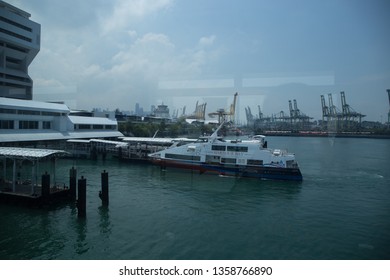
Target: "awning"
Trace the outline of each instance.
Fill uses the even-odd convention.
[[[4,147],[0,147],[0,158],[21,159],[35,160],[40,159],[47,157],[61,155],[68,153],[66,151],[60,150],[42,149],[24,148]]]

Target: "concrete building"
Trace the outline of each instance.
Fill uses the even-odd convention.
[[[41,28],[39,24],[30,20],[30,14],[3,1],[0,1],[0,97],[5,97],[32,100],[33,92],[33,82],[28,73],[28,68],[31,63],[40,50],[40,46]]]
[[[153,112],[154,117],[159,118],[165,119],[169,119],[170,118],[169,109],[167,105],[161,104],[162,105],[158,105],[156,109]]]
[[[66,105],[62,104],[22,100],[0,97],[0,144],[5,145],[38,146],[42,147],[47,146],[54,146],[57,148],[70,139],[116,138],[124,135],[118,131],[117,120],[103,117],[92,117],[76,116],[70,115],[70,110]]]

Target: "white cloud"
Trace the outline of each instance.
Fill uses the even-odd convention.
[[[112,13],[107,16],[103,17],[101,23],[102,24],[101,29],[104,34],[114,31],[125,29],[130,23],[143,18],[148,15],[163,9],[165,9],[172,5],[173,1],[171,0],[134,0],[130,1],[126,0],[118,0],[114,3],[114,7]]]
[[[130,38],[136,38],[138,34],[137,35],[137,31],[133,30],[128,30],[127,33],[128,34]]]
[[[88,66],[84,69],[83,68],[83,73],[82,71],[83,76],[87,76],[85,77],[97,75],[102,72],[102,68],[98,65],[97,64],[93,64]]]
[[[216,36],[214,35],[206,37],[204,37],[200,38],[199,42],[199,46],[201,47],[205,47],[213,45],[216,38]]]

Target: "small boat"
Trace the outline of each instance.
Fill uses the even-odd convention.
[[[247,140],[228,140],[218,136],[218,132],[223,125],[223,122],[211,136],[203,136],[192,143],[181,144],[177,142],[171,146],[163,150],[148,155],[152,162],[164,168],[169,167],[199,171],[200,174],[207,173],[213,173],[224,176],[247,177],[263,179],[288,180],[301,181],[303,178],[294,154],[288,152],[280,149],[268,149],[265,136],[259,135]]]

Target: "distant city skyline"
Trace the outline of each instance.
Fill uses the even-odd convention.
[[[29,73],[34,82],[34,100],[66,100],[79,109],[90,109],[98,107],[131,111],[137,101],[146,108],[163,103],[169,106],[172,111],[187,106],[187,112],[193,112],[197,100],[201,103],[207,102],[207,113],[231,105],[234,92],[239,92],[239,120],[245,120],[245,107],[250,106],[254,112],[259,104],[265,116],[283,111],[288,112],[288,100],[297,99],[301,111],[315,119],[321,119],[321,95],[333,94],[336,107],[340,107],[340,92],[345,91],[348,104],[358,112],[367,115],[363,120],[386,121],[389,105],[386,89],[390,88],[389,19],[390,2],[385,0],[373,0],[288,1],[236,0],[227,1],[119,0],[107,1],[11,0],[7,2],[31,14],[31,20],[41,24],[41,51],[30,66]]]

